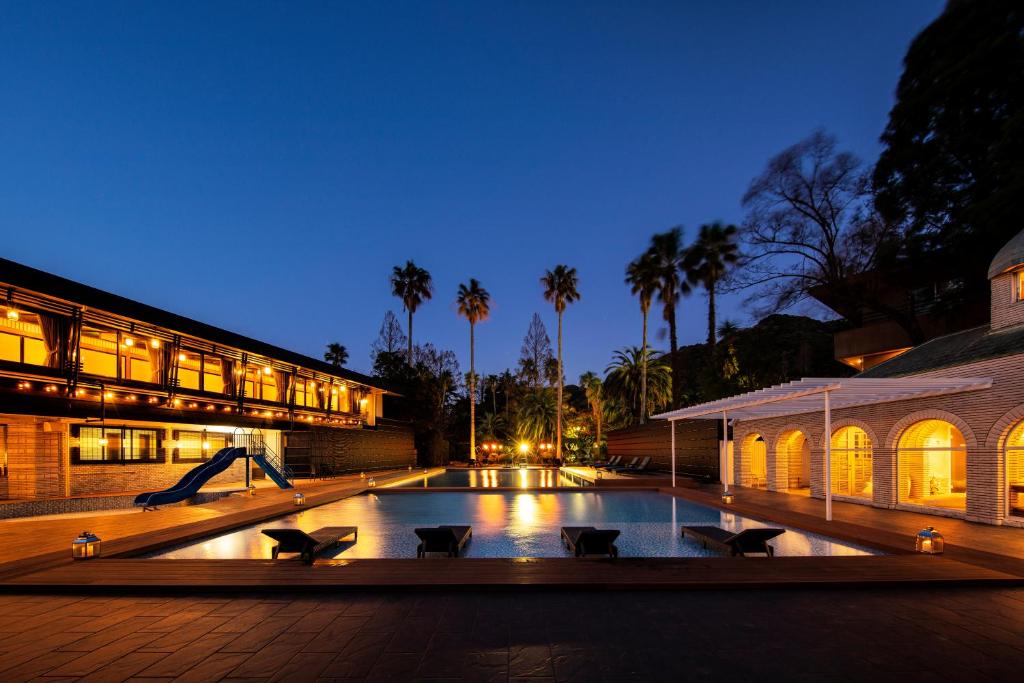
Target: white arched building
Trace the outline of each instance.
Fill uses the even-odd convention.
[[[734,440],[722,448],[722,480],[727,484],[822,498],[840,500],[885,508],[900,508],[988,523],[1024,526],[1024,230],[998,252],[988,272],[991,287],[991,324],[933,339],[849,379],[812,378],[657,415],[673,422],[690,419],[716,419],[731,422]]]

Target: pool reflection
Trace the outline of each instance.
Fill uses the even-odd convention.
[[[681,539],[680,526],[710,524],[733,530],[767,526],[763,523],[653,492],[599,492],[587,489],[557,491],[397,492],[364,494],[151,555],[160,558],[269,558],[273,542],[259,532],[262,528],[287,527],[312,531],[325,526],[359,526],[359,541],[333,553],[342,558],[415,558],[415,527],[445,524],[472,524],[475,533],[465,552],[468,557],[564,557],[568,555],[559,538],[560,526],[592,526],[618,529],[622,532],[618,544],[623,557],[699,557],[713,554],[692,541]],[[792,529],[772,541],[777,555],[857,555],[871,552],[842,542]]]

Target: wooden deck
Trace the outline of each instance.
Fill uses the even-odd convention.
[[[6,580],[6,589],[19,591],[29,588],[81,588],[181,590],[214,589],[271,590],[405,588],[460,588],[489,589],[523,587],[606,589],[703,589],[814,586],[919,585],[1024,585],[1023,578],[931,555],[774,558],[649,558],[591,559],[561,558],[521,559],[467,558],[322,560],[309,567],[298,562],[258,560],[178,560],[104,559],[62,566]]]
[[[296,491],[304,492],[307,507],[333,502],[367,491],[366,480],[352,475],[329,480],[298,482],[296,489],[262,488],[255,496],[237,495],[202,505],[162,508],[154,512],[135,510],[39,519],[25,518],[0,522],[4,548],[0,566],[0,583],[10,576],[71,564],[70,543],[83,530],[90,530],[102,539],[102,553],[105,558],[144,553],[158,548],[201,538],[294,512],[293,496]],[[380,485],[409,477],[410,473],[403,470],[372,474]]]
[[[824,501],[808,497],[733,486],[736,501],[728,506],[722,505],[718,486],[698,488],[662,488],[661,492],[763,521],[791,526],[813,533],[820,534],[893,553],[912,553],[916,533],[927,526],[934,526],[943,533],[945,540],[945,558],[1024,577],[1024,529],[1014,527],[989,525],[901,510],[893,510],[837,501],[833,502],[833,522],[824,520]]]

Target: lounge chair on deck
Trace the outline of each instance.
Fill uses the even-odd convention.
[[[472,526],[452,526],[444,525],[433,528],[415,528],[415,533],[420,540],[417,549],[417,558],[425,557],[428,552],[439,552],[446,553],[448,557],[457,557],[464,546],[472,537]]]
[[[572,551],[577,558],[588,555],[607,555],[614,558],[618,556],[618,550],[614,542],[620,534],[620,530],[599,530],[593,527],[561,527],[561,536],[568,549]]]
[[[610,471],[615,472],[619,472],[628,470],[636,467],[640,459],[639,457],[634,457],[629,463],[625,465],[621,465],[611,466],[607,468]]]
[[[285,528],[269,529],[263,529],[262,533],[278,542],[272,549],[272,559],[277,559],[281,552],[290,553],[299,553],[302,560],[308,564],[312,564],[315,556],[326,550],[338,546],[346,537],[353,536],[353,542],[358,541],[358,527],[350,526],[346,527],[324,527],[308,533],[298,529]]]
[[[607,462],[594,464],[595,469],[603,469],[616,466],[618,465],[622,458],[622,456],[617,456],[617,455],[610,458]]]
[[[648,456],[642,459],[639,464],[628,466],[619,471],[625,474],[642,473],[646,470],[652,458]]]
[[[784,533],[785,529],[771,528],[757,528],[734,532],[711,526],[683,526],[682,531],[683,537],[689,537],[701,543],[704,547],[730,553],[730,555],[745,557],[751,554],[763,554],[770,558],[774,555],[774,548],[766,542]]]

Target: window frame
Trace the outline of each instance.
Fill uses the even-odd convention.
[[[137,427],[122,425],[108,425],[79,423],[70,425],[70,436],[78,440],[78,445],[72,445],[69,449],[70,460],[72,465],[139,465],[162,464],[166,463],[166,450],[164,443],[166,436],[166,430],[159,427]],[[81,454],[82,450],[81,442],[83,429],[114,430],[120,430],[120,456],[116,459],[83,459]],[[125,452],[130,448],[134,451],[134,432],[152,432],[155,437],[154,457],[144,459],[133,457],[126,457]],[[105,451],[106,447],[100,447]]]

